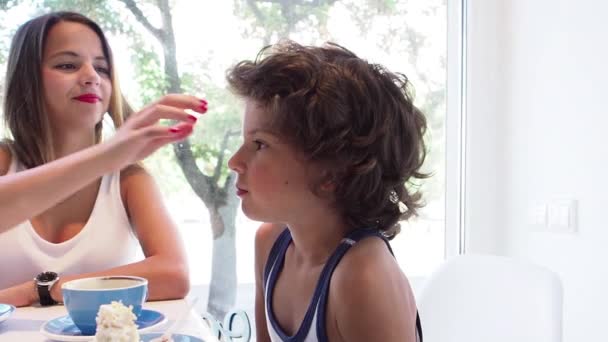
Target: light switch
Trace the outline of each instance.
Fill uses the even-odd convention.
[[[577,207],[576,200],[568,199],[559,199],[557,200],[553,200],[549,203],[547,213],[547,227],[549,231],[556,232],[572,233],[576,232],[576,217]]]
[[[547,231],[547,204],[541,202],[538,202],[530,204],[529,223],[531,227],[531,230],[536,231]]]

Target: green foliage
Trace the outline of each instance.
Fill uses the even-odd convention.
[[[144,164],[147,170],[154,175],[155,180],[162,193],[167,197],[171,197],[172,195],[181,193],[190,190],[184,175],[176,161],[176,160],[172,145],[168,145],[158,150],[150,157],[145,160]]]
[[[241,18],[243,22],[242,31],[241,35],[244,36],[260,40],[263,42],[263,46],[269,44],[270,38],[274,33],[280,32],[284,32],[286,26],[284,22],[281,18],[281,14],[280,9],[276,5],[268,3],[262,4],[255,3],[255,5],[251,5],[245,0],[235,0],[234,15]]]
[[[5,10],[10,9],[13,5],[14,7],[14,1],[6,0],[0,0],[0,10]]]
[[[367,0],[367,7],[375,11],[376,14],[392,14],[396,12],[397,10],[397,0]]]
[[[254,1],[240,0],[235,0],[234,14],[242,19],[246,24],[243,28],[243,36],[250,38],[254,37],[262,40],[265,46],[280,39],[289,37],[297,24],[302,24],[301,27],[310,28],[311,32],[317,31],[324,35],[327,26],[328,12],[335,0],[308,2],[304,1],[299,3],[287,1],[261,0]],[[283,11],[288,8],[290,10],[289,15]]]
[[[116,1],[100,0],[43,0],[41,8],[46,11],[56,11],[60,10],[75,11],[84,14],[99,24],[106,33],[123,33],[129,31],[130,25],[128,21],[124,20],[124,16],[120,12],[115,10],[119,5]]]
[[[143,105],[151,102],[157,99],[164,94],[168,84],[162,66],[159,55],[154,51],[154,47],[142,37],[137,35],[133,35],[131,41],[131,63],[135,68],[136,79],[139,86],[139,102]]]
[[[317,44],[322,41],[333,40],[328,29],[329,14],[333,7],[338,5],[347,9],[348,16],[357,24],[358,32],[352,32],[367,41],[375,41],[378,49],[389,55],[403,56],[408,76],[418,91],[417,104],[427,116],[428,125],[427,144],[430,151],[425,168],[432,172],[443,168],[444,131],[445,123],[445,86],[442,80],[434,80],[427,72],[428,60],[420,57],[420,52],[428,43],[425,35],[410,24],[409,16],[411,11],[410,1],[384,0],[321,0],[315,1],[233,0],[234,14],[240,18],[240,28],[243,39],[255,42],[260,46],[273,42],[280,38],[304,32],[310,41],[300,41],[305,44]],[[222,83],[212,79],[210,72],[218,67],[210,57],[190,63],[181,61],[179,66],[181,86],[184,92],[194,94],[206,98],[209,103],[209,111],[199,122],[191,139],[192,151],[199,167],[206,175],[213,175],[219,157],[223,156],[221,183],[228,173],[226,161],[239,145],[241,110],[240,102],[227,91]],[[73,10],[85,14],[100,24],[104,32],[128,39],[131,53],[129,59],[134,71],[137,90],[129,94],[129,101],[137,108],[160,97],[168,86],[163,66],[162,49],[156,40],[133,16],[121,0],[43,0],[30,2],[38,7],[39,12],[53,10]],[[171,147],[165,147],[146,162],[159,179],[159,185],[169,192],[182,191],[188,186],[177,164]],[[158,19],[158,2],[151,0],[137,0],[137,4],[147,18],[157,25],[152,19]],[[434,177],[432,181],[425,182],[421,186],[425,193],[440,196],[443,188],[442,177]],[[429,1],[419,15],[435,16],[439,8],[445,5],[445,1]],[[8,35],[0,40],[0,63],[4,63],[10,40]],[[0,0],[0,9],[6,10],[26,1]],[[379,22],[387,27],[373,34]],[[0,26],[3,33],[8,32],[1,21]],[[223,142],[227,133],[230,137],[224,147]],[[445,59],[441,59],[441,68],[445,69]],[[171,6],[180,3],[171,0]]]
[[[194,134],[190,139],[193,153],[201,170],[208,175],[214,174],[217,162],[221,155],[224,158],[219,181],[221,185],[228,174],[227,160],[236,150],[239,145],[237,137],[240,129],[241,121],[241,107],[233,95],[224,87],[213,81],[208,73],[212,67],[209,60],[203,60],[183,66],[188,70],[181,74],[182,87],[185,93],[195,94],[205,98],[209,104],[209,110],[197,124]],[[222,148],[223,142],[227,134],[231,134],[226,147]]]
[[[209,110],[200,121],[191,139],[193,150],[200,169],[208,175],[213,174],[219,157],[223,155],[224,158],[219,181],[221,186],[226,176],[230,173],[226,163],[229,157],[235,152],[239,145],[241,114],[241,107],[232,94],[225,89],[212,86],[211,84],[207,84],[203,89],[207,89],[205,96],[209,104]],[[221,146],[227,134],[229,135],[227,143],[225,147]]]
[[[0,20],[0,30],[2,34],[0,36],[0,64],[4,72],[5,68],[5,65],[7,61],[10,45],[10,43],[14,34],[14,30],[10,30],[5,27],[3,22]]]

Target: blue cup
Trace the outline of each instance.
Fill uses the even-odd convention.
[[[84,278],[66,282],[62,284],[63,301],[69,315],[83,335],[94,335],[96,331],[96,317],[100,306],[104,304],[109,304],[113,301],[120,301],[126,306],[132,306],[132,311],[139,318],[143,304],[147,298],[148,282],[145,278],[130,276],[105,276],[103,277]]]

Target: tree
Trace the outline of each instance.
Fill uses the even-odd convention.
[[[224,134],[216,159],[216,165],[212,174],[207,175],[198,167],[190,139],[174,144],[173,148],[177,161],[189,184],[193,190],[202,200],[209,211],[214,242],[213,246],[212,273],[207,311],[218,318],[222,318],[229,309],[234,305],[236,296],[236,269],[235,220],[238,207],[238,199],[235,194],[234,187],[235,177],[230,173],[220,182],[222,175],[225,171],[225,160],[230,138],[237,135],[238,131],[227,130]],[[182,93],[183,91],[178,65],[172,15],[168,0],[158,0],[156,5],[162,19],[160,27],[154,26],[146,17],[138,4],[133,0],[121,0],[136,19],[162,45],[164,72],[166,86],[165,91],[171,93]]]

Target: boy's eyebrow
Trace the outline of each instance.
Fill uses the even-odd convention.
[[[73,51],[60,51],[58,52],[53,54],[48,58],[50,59],[62,56],[78,57],[82,57],[79,54]],[[94,58],[96,60],[100,60],[106,62],[107,62],[107,60],[105,56],[98,56]]]
[[[280,142],[281,138],[271,131],[263,128],[254,128],[254,129],[247,131],[246,134],[252,136],[250,135],[255,135],[256,133],[260,133],[266,135],[267,135],[276,140]]]
[[[249,135],[253,135],[257,133],[261,133],[270,135],[274,136],[274,135],[271,131],[261,128],[255,128],[250,130],[246,133]]]

